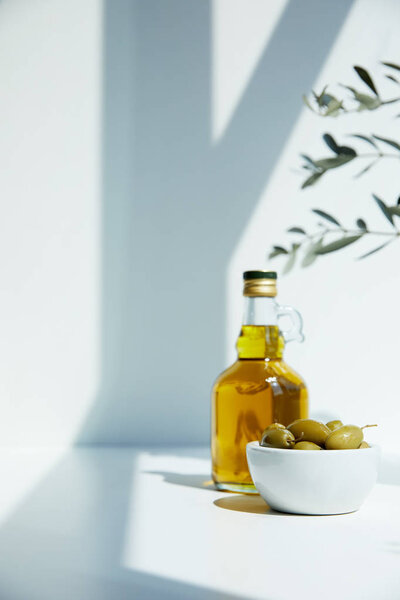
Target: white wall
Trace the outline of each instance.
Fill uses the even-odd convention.
[[[398,261],[400,247],[397,243],[361,262],[353,259],[382,242],[364,240],[357,245],[320,259],[307,269],[297,268],[279,281],[279,301],[298,307],[304,317],[306,340],[303,345],[291,344],[287,349],[287,358],[308,381],[312,413],[322,417],[339,417],[350,423],[379,423],[379,430],[368,432],[368,439],[381,441],[387,450],[397,448],[397,425],[400,414],[398,398],[398,365],[400,330],[397,309],[400,292]],[[285,231],[289,226],[300,225],[311,230],[317,219],[310,215],[310,208],[320,208],[336,216],[348,227],[353,226],[357,217],[365,217],[371,228],[390,231],[390,226],[370,196],[373,192],[393,205],[399,196],[398,160],[382,161],[360,179],[352,177],[367,164],[365,160],[328,174],[314,187],[303,191],[299,189],[305,175],[298,170],[300,152],[319,158],[330,154],[321,139],[323,132],[329,132],[346,144],[351,142],[343,136],[347,133],[373,133],[395,139],[399,139],[397,122],[389,116],[399,112],[393,105],[375,113],[354,114],[338,119],[319,119],[304,108],[299,120],[287,140],[286,146],[234,253],[229,272],[228,295],[230,306],[228,348],[232,346],[241,309],[238,297],[241,271],[251,266],[260,266],[281,269],[285,261],[266,261],[266,251],[271,245],[294,241]],[[377,3],[372,0],[358,0],[354,5],[321,71],[316,74],[313,86],[318,91],[327,83],[345,82],[360,89],[363,85],[351,68],[355,64],[363,65],[372,73],[382,74],[375,78],[383,97],[393,97],[398,90],[383,77],[379,61],[396,61],[400,51],[400,40],[396,29],[400,19],[400,4],[393,0]],[[356,145],[360,152],[369,152],[363,143]]]
[[[328,4],[315,0],[283,2],[239,1],[233,3],[190,0],[154,0],[135,2],[105,1],[104,58],[104,131],[102,217],[102,318],[101,383],[98,395],[78,437],[79,442],[204,444],[209,439],[210,386],[225,362],[227,269],[238,242],[301,110],[300,93],[312,85],[352,4],[347,0]],[[295,66],[297,56],[303,57],[301,71]]]
[[[209,434],[209,394],[212,380],[227,362],[226,346],[232,350],[241,315],[241,270],[264,265],[269,244],[282,241],[287,225],[308,223],[307,208],[318,206],[347,217],[378,215],[369,198],[372,189],[388,198],[394,193],[392,167],[382,165],[359,181],[351,180],[351,167],[329,175],[314,189],[299,193],[299,176],[291,171],[301,150],[316,154],[323,148],[318,136],[326,127],[347,132],[347,121],[321,122],[301,108],[301,92],[350,75],[350,65],[357,62],[372,68],[380,58],[396,60],[398,2],[358,0],[346,21],[353,2],[322,3],[316,0],[233,1],[164,0],[10,1],[0,2],[1,137],[0,226],[0,443],[205,443]],[[390,313],[398,294],[394,247],[362,263],[352,262],[353,250],[323,259],[307,271],[296,271],[280,282],[280,300],[298,306],[305,319],[307,342],[302,346],[288,348],[288,358],[309,381],[313,411],[340,413],[346,420],[379,421],[382,427],[396,418],[396,320]],[[391,126],[373,114],[374,130],[389,134]],[[357,129],[370,126],[371,115],[357,117]]]
[[[1,117],[0,152],[1,173],[0,186],[0,444],[40,444],[69,442],[97,392],[98,378],[100,241],[99,230],[101,91],[101,5],[97,0],[73,1],[51,0],[5,0],[0,3],[0,113]]]

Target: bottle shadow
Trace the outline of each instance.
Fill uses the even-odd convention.
[[[224,496],[213,501],[213,505],[227,510],[259,514],[270,514],[283,515],[283,513],[279,513],[271,509],[261,497],[257,494],[240,494],[235,492],[223,491]],[[200,489],[205,489],[213,491],[222,491],[217,489],[213,481],[205,475],[199,474],[185,474],[173,472],[161,471],[152,471],[146,471],[147,474],[162,476],[164,481],[171,484],[178,485]]]
[[[208,489],[213,491],[217,491],[213,481],[206,475],[198,474],[185,474],[172,472],[162,471],[145,471],[145,473],[155,475],[162,476],[164,481],[168,483],[201,489]]]
[[[248,494],[218,490],[212,480],[206,474],[187,474],[158,470],[157,471],[149,470],[143,472],[152,475],[162,476],[164,481],[174,485],[178,485],[216,492],[220,492],[224,495],[212,502],[216,507],[231,511],[252,514],[260,514],[269,516],[284,517],[312,518],[321,517],[330,517],[338,515],[311,515],[276,511],[267,504],[259,494]]]

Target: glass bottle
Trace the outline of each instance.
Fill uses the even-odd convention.
[[[230,491],[256,493],[247,465],[246,446],[248,442],[260,439],[263,431],[269,424],[277,422],[287,425],[296,419],[308,417],[308,392],[303,380],[283,359],[284,343],[292,340],[303,341],[301,315],[291,307],[278,305],[275,299],[277,273],[269,271],[248,271],[243,274],[245,303],[243,323],[237,343],[238,360],[219,375],[213,387],[211,416],[212,422],[211,448],[212,456],[212,476],[217,489]],[[291,330],[281,332],[278,326],[278,318],[287,315],[292,321]]]

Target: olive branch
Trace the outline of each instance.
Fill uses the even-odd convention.
[[[366,220],[360,217],[356,221],[354,229],[345,227],[334,217],[321,209],[311,209],[320,219],[312,232],[307,232],[304,228],[297,226],[290,227],[287,231],[301,237],[286,247],[282,245],[273,246],[268,256],[269,260],[278,256],[287,256],[287,261],[283,273],[289,272],[295,264],[299,253],[303,253],[301,266],[306,267],[312,264],[319,256],[339,250],[352,244],[363,238],[371,239],[375,236],[383,236],[386,240],[359,257],[363,259],[386,247],[400,237],[400,233],[395,220],[400,217],[400,196],[396,204],[390,205],[373,193],[372,197],[390,225],[388,231],[377,231],[368,227]],[[375,134],[366,135],[359,133],[348,134],[348,137],[363,143],[365,151],[360,151],[352,146],[338,144],[331,134],[325,133],[322,139],[333,154],[316,160],[305,154],[300,155],[303,161],[302,169],[307,171],[307,177],[301,185],[302,189],[312,186],[330,171],[360,159],[369,159],[368,163],[355,175],[356,179],[369,171],[381,160],[400,160],[400,142]],[[310,110],[321,117],[337,117],[344,114],[365,111],[373,111],[400,101],[400,96],[385,99],[381,97],[369,73],[361,66],[354,66],[354,70],[373,95],[363,93],[351,86],[340,85],[351,93],[350,97],[338,98],[328,91],[328,85],[318,94],[313,91],[310,97],[303,96],[303,101]],[[381,62],[383,66],[390,71],[384,76],[399,88],[400,85],[400,66],[390,62]]]

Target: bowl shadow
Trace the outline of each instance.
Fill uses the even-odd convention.
[[[275,513],[259,495],[235,494],[227,493],[226,496],[214,500],[213,504],[218,507],[224,509],[238,512],[242,512],[254,514],[264,514]]]
[[[321,517],[333,517],[339,515],[315,515],[292,513],[280,512],[273,509],[265,502],[261,496],[257,495],[233,494],[228,495],[214,500],[213,504],[219,508],[232,511],[254,514],[260,514],[268,516],[286,517],[310,518]]]

